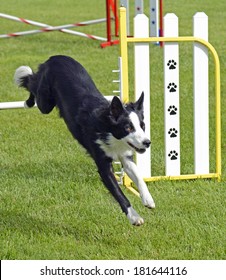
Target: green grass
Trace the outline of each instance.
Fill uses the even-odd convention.
[[[222,108],[222,182],[218,183],[214,180],[201,180],[169,182],[169,181],[150,183],[149,187],[157,206],[154,211],[144,208],[139,199],[127,190],[123,189],[132,204],[145,220],[143,227],[132,227],[117,205],[102,184],[92,160],[71,136],[56,111],[47,116],[41,115],[37,109],[25,110],[8,110],[0,112],[0,178],[1,182],[0,195],[0,259],[226,259],[226,215],[225,204],[226,198],[225,145],[226,126],[224,121],[226,113],[225,91],[226,87],[226,48],[224,42],[224,20],[226,15],[224,0],[219,0],[216,5],[210,0],[191,1],[179,0],[165,0],[164,5],[165,12],[175,12],[179,17],[180,35],[192,35],[192,16],[197,11],[204,11],[209,17],[209,39],[217,50],[221,60]],[[101,49],[98,42],[57,32],[39,35],[1,40],[0,67],[0,101],[25,100],[27,93],[16,88],[12,81],[15,69],[24,63],[36,69],[38,64],[55,54],[64,54],[69,55],[80,61],[88,70],[101,92],[111,94],[115,87],[112,83],[114,76],[111,71],[117,68],[118,46]],[[0,2],[0,12],[6,13],[54,25],[104,17],[105,9],[101,0],[80,2],[71,0],[37,1],[23,0],[19,1],[9,0]],[[164,175],[163,118],[162,49],[151,45],[152,68],[151,72],[152,112],[152,161],[153,175]],[[190,132],[192,128],[192,78],[191,45],[181,44],[181,90],[182,156],[182,170],[186,173],[193,172],[193,138]],[[210,72],[210,94],[211,170],[215,168],[214,132],[215,126],[214,120],[213,72],[211,67]],[[0,18],[0,34],[34,28]],[[82,28],[84,32],[104,36],[104,25]],[[133,53],[130,47],[130,66],[132,69]],[[131,78],[130,87],[133,92],[133,82]]]

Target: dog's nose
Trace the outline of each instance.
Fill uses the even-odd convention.
[[[149,147],[151,143],[152,142],[148,139],[147,138],[144,142],[143,140],[143,144],[146,148],[150,148]]]

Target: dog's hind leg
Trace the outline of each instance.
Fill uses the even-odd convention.
[[[144,222],[143,218],[139,216],[137,212],[133,209],[129,201],[123,193],[118,184],[112,171],[112,162],[109,158],[103,157],[99,157],[96,161],[95,159],[98,169],[98,171],[101,177],[103,182],[107,188],[111,193],[116,200],[120,205],[123,212],[125,213],[131,224],[138,226],[143,224]]]
[[[123,166],[123,168],[126,173],[130,178],[136,185],[138,188],[141,198],[143,205],[149,208],[155,208],[155,204],[153,199],[148,189],[146,184],[143,179],[140,175],[138,171],[138,169],[135,163],[134,162],[132,157],[121,157],[120,159]]]
[[[46,79],[43,75],[39,82],[36,92],[35,97],[37,105],[40,111],[44,114],[48,114],[52,111],[56,104],[53,95],[50,90],[49,87],[48,82],[47,84]]]
[[[53,98],[48,98],[50,97],[46,96],[44,91],[42,90],[43,95],[38,94],[37,98],[36,99],[37,105],[40,111],[44,114],[48,114],[52,111],[56,104],[55,103]]]

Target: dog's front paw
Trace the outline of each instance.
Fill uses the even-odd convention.
[[[143,218],[139,216],[137,212],[131,207],[130,208],[129,206],[128,211],[127,217],[132,225],[139,226],[143,224],[144,222]]]
[[[151,195],[149,193],[145,195],[141,195],[141,199],[144,206],[149,208],[151,209],[155,208],[155,203]]]

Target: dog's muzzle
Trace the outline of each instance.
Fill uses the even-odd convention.
[[[144,148],[138,148],[129,142],[127,142],[135,151],[141,154],[145,152],[148,147],[149,149],[151,142],[149,139],[146,139],[146,140],[142,142],[142,146],[143,144]]]
[[[143,141],[142,145],[143,144],[145,148],[149,148],[151,143],[152,142],[148,139],[147,139],[144,141]]]

